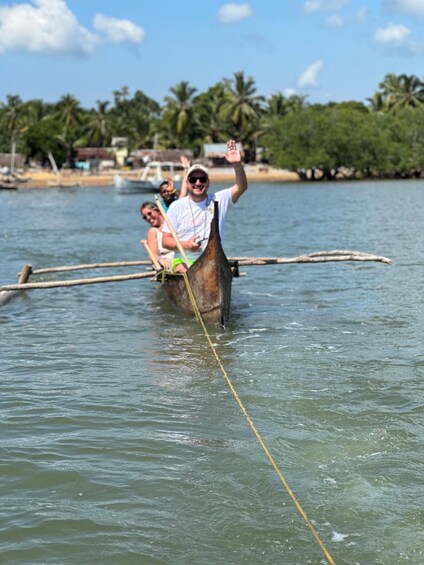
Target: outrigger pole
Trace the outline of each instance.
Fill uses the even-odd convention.
[[[162,270],[162,267],[159,262],[156,258],[147,242],[148,241],[144,239],[140,241],[144,246],[148,254],[153,265],[156,270]]]
[[[32,271],[32,266],[29,264],[25,264],[22,269],[20,273],[18,273],[18,284],[13,286],[16,286],[15,292],[7,292],[5,289],[3,292],[3,287],[0,287],[0,305],[2,305],[12,298],[17,294],[17,291],[22,289],[22,284],[26,283]]]
[[[141,261],[109,262],[52,267],[33,270],[31,264],[25,264],[18,276],[18,284],[0,286],[0,306],[18,294],[19,291],[35,289],[42,289],[102,283],[126,281],[147,278],[153,278],[158,271],[151,271],[126,275],[118,275],[112,276],[42,282],[28,283],[29,276],[60,272],[113,267],[149,266],[153,263],[150,259]],[[391,264],[392,260],[386,257],[352,250],[333,250],[331,251],[321,251],[295,257],[233,257],[228,260],[235,262],[240,266],[257,266],[281,264],[339,262],[344,261],[364,262],[371,261]],[[178,242],[181,247],[180,253],[188,260],[177,237]],[[159,265],[154,265],[157,270]],[[161,208],[160,201],[158,207]]]
[[[304,263],[313,263],[345,261],[355,261],[364,262],[368,261],[381,262],[391,264],[392,260],[386,257],[350,250],[333,250],[331,251],[322,251],[291,258],[279,257],[274,258],[258,257],[243,257],[229,258],[229,261],[237,261],[240,266],[281,264]]]

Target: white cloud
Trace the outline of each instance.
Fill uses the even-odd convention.
[[[94,19],[94,26],[97,31],[104,34],[107,41],[111,43],[130,43],[141,44],[144,40],[145,33],[143,29],[129,20],[112,18],[101,14],[97,14]]]
[[[75,16],[69,9],[65,0],[31,0],[31,2],[0,7],[0,54],[9,51],[22,51],[39,54],[68,54],[80,56],[92,53],[102,41],[114,43],[126,42],[141,43],[144,38],[144,30],[128,20],[119,20],[100,15],[95,16],[94,24],[97,30],[103,34],[103,39],[96,33],[91,32],[80,24]]]
[[[377,43],[383,46],[402,47],[408,46],[411,32],[408,28],[401,24],[390,24],[385,28],[378,28],[374,34],[374,38]]]
[[[408,14],[413,15],[424,15],[424,0],[383,0],[383,6],[389,11],[396,13]]]
[[[305,5],[304,3],[303,11],[306,13],[310,13],[321,10],[320,9],[320,4],[321,4],[320,0],[306,0]]]
[[[285,97],[290,98],[288,97],[294,96],[298,93],[297,92],[294,88],[287,87],[289,88],[284,89],[283,93]]]
[[[299,87],[302,88],[308,86],[318,86],[318,75],[322,70],[324,68],[324,64],[322,60],[318,60],[307,67],[305,71],[300,75],[298,82]]]
[[[221,7],[218,13],[218,20],[220,23],[227,24],[234,23],[252,16],[254,12],[248,4],[239,4],[231,3],[225,5]]]
[[[338,15],[334,14],[334,15],[327,17],[325,21],[326,26],[332,28],[338,28],[343,27],[344,22],[343,18]]]
[[[310,13],[322,11],[336,11],[342,8],[346,4],[347,0],[306,0],[303,7],[303,13]]]
[[[360,23],[364,23],[368,18],[369,14],[369,12],[368,8],[364,7],[357,11],[356,17],[358,22]]]
[[[65,0],[34,0],[32,4],[27,3],[5,7],[0,7],[0,53],[12,50],[26,51],[33,53],[70,53],[75,55],[88,54],[94,50],[98,42],[98,37],[80,25],[72,12],[67,8]]]

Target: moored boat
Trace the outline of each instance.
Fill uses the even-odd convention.
[[[0,173],[0,189],[5,190],[14,190],[18,189],[19,184],[24,181],[19,179],[17,175],[9,173]]]
[[[231,297],[231,289],[233,276],[238,274],[236,264],[231,265],[226,256],[222,247],[218,224],[218,203],[215,202],[214,216],[212,221],[209,241],[204,252],[187,271],[187,278],[196,301],[197,306],[205,323],[225,325],[229,318]],[[180,273],[170,273],[166,271],[158,274],[158,280],[162,281],[164,290],[175,306],[185,313],[195,315],[193,306],[184,276]]]
[[[118,192],[127,194],[143,192],[157,192],[161,184],[165,178],[169,177],[175,182],[181,181],[183,173],[183,168],[181,163],[152,161],[148,163],[139,179],[130,179],[116,174],[113,181]]]
[[[6,181],[0,181],[0,189],[3,190],[14,190],[18,189],[18,185],[19,184]]]
[[[48,181],[48,186],[52,188],[76,188],[81,186],[81,182],[79,181],[74,182],[70,181],[66,182],[59,180],[57,181]]]
[[[114,185],[118,192],[124,194],[128,194],[146,192],[156,192],[157,190],[155,186],[150,182],[139,179],[131,179],[125,178],[120,175],[114,175]]]

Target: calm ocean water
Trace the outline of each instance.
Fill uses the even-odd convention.
[[[279,481],[232,396],[198,324],[175,312],[151,281],[145,280],[63,289],[28,291],[0,308],[1,368],[1,427],[0,563],[9,564],[275,564],[296,565],[325,563],[323,554]],[[424,355],[423,350],[424,296],[424,181],[363,183],[274,185],[254,184],[227,216],[225,246],[228,255],[289,256],[329,249],[355,249],[391,257],[394,264],[364,263],[246,267],[247,276],[234,281],[232,318],[228,328],[212,335],[220,357],[240,397],[283,474],[337,564],[424,564]],[[144,195],[117,196],[111,188],[29,190],[0,193],[0,284],[12,283],[24,262],[36,268],[92,262],[145,259],[139,240],[147,232],[138,211]],[[115,275],[139,270],[126,268],[106,271]],[[93,276],[107,273],[87,271],[67,276]]]

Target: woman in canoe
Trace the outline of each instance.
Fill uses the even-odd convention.
[[[165,269],[169,269],[174,256],[174,252],[164,247],[163,248],[162,239],[163,234],[162,231],[164,224],[164,219],[157,205],[152,202],[145,202],[141,205],[140,212],[143,219],[150,224],[150,228],[147,234],[147,243],[153,255]]]

